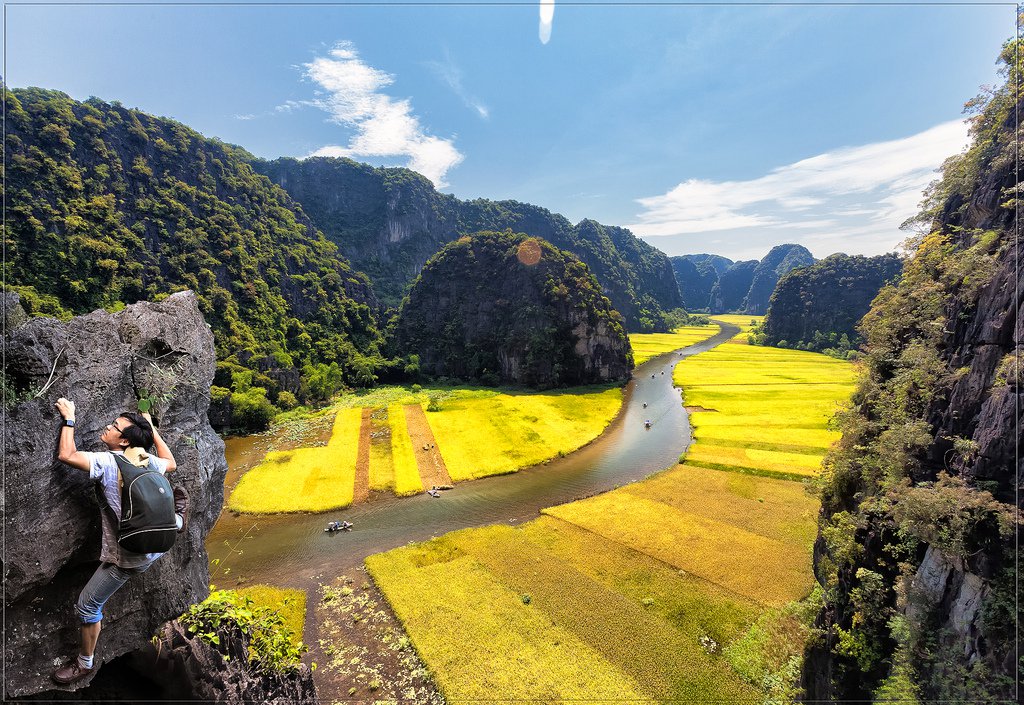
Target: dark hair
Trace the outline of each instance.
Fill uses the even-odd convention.
[[[133,425],[125,428],[121,433],[122,438],[126,439],[129,443],[129,447],[138,447],[148,450],[154,442],[153,431],[151,424],[139,413],[126,411],[119,414],[119,418],[123,417],[131,421]]]

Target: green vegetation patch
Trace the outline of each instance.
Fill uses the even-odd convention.
[[[295,642],[302,643],[306,610],[306,594],[304,590],[282,588],[264,584],[256,584],[242,588],[236,588],[234,591],[244,598],[249,598],[256,609],[265,608],[278,613],[282,618],[284,627],[291,631]]]
[[[286,617],[279,608],[260,605],[252,597],[233,590],[214,590],[204,601],[193,605],[179,619],[186,631],[220,651],[225,659],[230,658],[227,638],[242,635],[247,641],[247,651],[250,665],[257,670],[269,673],[293,671],[298,668],[302,654],[307,650],[288,623],[297,617],[293,612]],[[272,594],[268,592],[256,592],[260,599],[268,598]],[[305,606],[303,598],[302,611],[304,616]]]

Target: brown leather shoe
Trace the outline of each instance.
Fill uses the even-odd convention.
[[[68,685],[79,681],[89,676],[96,670],[95,667],[88,669],[84,668],[80,665],[77,657],[73,657],[71,661],[55,670],[52,675],[52,679],[57,683],[63,685]]]
[[[173,493],[175,513],[182,517],[182,525],[178,530],[179,533],[185,531],[187,524],[189,499],[189,495],[183,486],[177,485],[173,487]]]

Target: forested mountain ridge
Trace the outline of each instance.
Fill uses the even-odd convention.
[[[587,266],[572,254],[524,233],[483,231],[448,244],[427,262],[400,310],[394,338],[401,354],[417,355],[423,372],[489,384],[512,383],[542,388],[579,385],[628,378],[632,364],[631,348],[618,312],[613,309]]]
[[[681,296],[683,309],[690,311],[707,309],[712,289],[718,280],[719,274],[710,263],[696,261],[689,256],[675,256],[670,258]]]
[[[623,315],[628,330],[665,330],[663,313],[682,306],[668,257],[624,229],[587,220],[574,225],[564,217],[537,206],[514,201],[462,200],[437,191],[425,177],[403,168],[376,168],[347,159],[326,158],[284,159],[252,162],[254,168],[288,191],[321,230],[340,247],[356,268],[369,274],[379,299],[388,306],[396,307],[426,261],[444,245],[464,235],[482,231],[512,230],[544,239],[559,248],[570,251],[587,264],[616,309]]]
[[[811,265],[816,261],[813,256],[804,246],[793,244],[775,245],[755,268],[750,286],[742,305],[744,314],[762,315],[767,312],[770,298],[780,278],[796,268]]]
[[[710,312],[719,313],[742,310],[754,278],[754,273],[759,264],[758,260],[734,262],[724,271],[714,283],[710,291],[708,307]]]
[[[899,276],[903,261],[895,254],[870,257],[840,254],[832,255],[809,266],[793,270],[780,279],[772,295],[766,317],[756,337],[760,343],[775,346],[799,348],[821,352],[827,349],[837,355],[856,350],[861,341],[856,327],[883,285],[891,282]]]
[[[301,396],[310,390],[304,384],[334,362],[336,383],[367,384],[381,361],[377,352],[380,341],[373,310],[377,306],[367,277],[351,268],[334,245],[323,237],[287,193],[253,171],[243,150],[205,137],[179,123],[94,99],[80,103],[57,91],[29,88],[6,91],[6,285],[19,292],[27,309],[63,317],[100,308],[114,310],[139,300],[155,300],[184,288],[195,290],[201,311],[214,332],[219,365],[217,381],[222,399],[230,390],[239,395],[233,401],[264,417],[280,392]]]
[[[1014,643],[1019,641],[1014,547],[1020,536],[1018,493],[1024,470],[1017,453],[1021,407],[1019,331],[1024,330],[1018,267],[1022,248],[1016,232],[1018,202],[1016,116],[1024,106],[1016,88],[1023,79],[1019,39],[1005,44],[1001,56],[1006,84],[970,102],[972,143],[966,152],[945,161],[941,180],[930,188],[923,213],[915,220],[929,230],[918,238],[897,284],[883,288],[860,326],[866,340],[862,374],[850,410],[841,417],[842,438],[826,459],[821,487],[822,509],[815,552],[815,572],[824,590],[825,606],[818,619],[824,638],[810,648],[803,673],[807,700],[969,701],[978,702],[1014,701],[1021,672]]]
[[[796,244],[775,245],[762,260],[733,261],[721,256],[708,254],[684,255],[670,258],[684,307],[692,311],[707,311],[712,314],[738,312],[760,315],[766,312],[771,295],[779,278],[795,268],[809,265],[815,261],[808,249]]]

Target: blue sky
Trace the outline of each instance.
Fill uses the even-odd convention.
[[[801,242],[820,258],[835,252],[874,254],[894,250],[905,236],[898,225],[912,214],[937,165],[967,142],[960,108],[983,85],[997,82],[995,57],[1014,29],[1013,5],[917,6],[566,5],[545,1],[545,5],[302,6],[6,5],[4,76],[11,87],[53,87],[81,100],[93,95],[181,121],[206,135],[241,145],[259,157],[344,155],[376,165],[410,165],[459,198],[518,199],[562,213],[575,222],[586,217],[626,227],[670,255],[707,251],[738,259],[761,258],[774,243]]]

